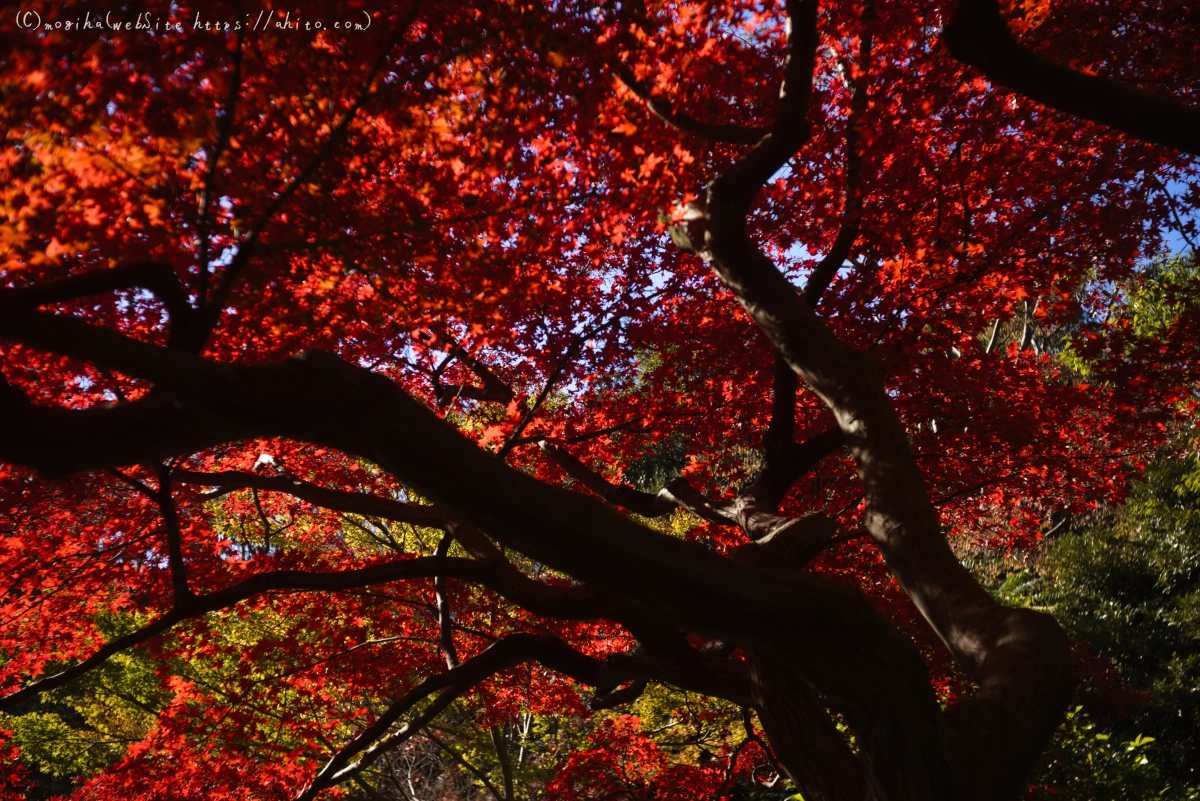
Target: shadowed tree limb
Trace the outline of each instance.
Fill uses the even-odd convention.
[[[152,496],[159,506],[164,522],[168,559],[173,595],[173,608],[187,609],[197,598],[189,586],[182,545],[182,534],[179,524],[177,509],[172,495],[169,471],[165,468],[158,468],[159,486],[157,492]]]
[[[383,754],[403,743],[430,722],[454,700],[490,676],[523,663],[533,661],[584,684],[599,687],[633,679],[627,688],[598,694],[592,708],[605,708],[634,700],[646,686],[646,678],[640,671],[644,669],[659,670],[659,660],[623,654],[601,660],[584,655],[557,638],[526,633],[517,633],[501,638],[481,653],[444,672],[427,678],[395,702],[371,725],[335,753],[296,801],[310,801],[323,789],[344,781],[368,767]],[[440,694],[405,725],[389,734],[392,725],[423,700],[436,692]],[[740,704],[746,691],[740,688],[732,698]],[[706,690],[727,689],[702,685]],[[689,689],[689,683],[679,685]],[[511,794],[507,781],[506,790]]]
[[[980,70],[990,80],[1052,108],[1114,128],[1139,139],[1200,156],[1200,108],[1183,105],[1163,97],[1144,92],[1122,82],[1075,71],[1023,46],[1014,38],[1001,14],[998,0],[958,0],[954,14],[943,30],[943,41],[956,59]]]
[[[628,486],[611,483],[563,449],[543,443],[541,448],[569,475],[610,503],[646,517],[660,517],[684,507],[710,523],[740,526],[752,542],[735,549],[730,556],[743,560],[758,551],[761,558],[775,561],[758,563],[799,570],[835,541],[833,521],[822,514],[796,518],[778,514],[778,505],[789,488],[823,458],[841,448],[846,440],[839,428],[834,427],[818,434],[803,443],[792,443],[781,463],[769,464],[763,474],[745,494],[727,501],[712,501],[697,490],[684,477],[677,478],[656,494],[645,493]]]
[[[590,685],[605,683],[607,670],[604,662],[582,654],[556,638],[519,632],[502,638],[481,653],[445,672],[427,678],[392,704],[378,719],[334,754],[296,801],[311,801],[321,790],[346,780],[369,766],[383,754],[399,745],[418,732],[455,699],[495,673],[531,661]],[[435,692],[440,693],[404,726],[389,734],[392,725],[417,704]]]
[[[428,677],[393,703],[370,725],[333,754],[308,787],[296,797],[296,801],[310,801],[324,789],[346,780],[366,768],[383,754],[401,744],[419,731],[454,700],[491,675],[531,660],[552,650],[565,649],[581,660],[590,660],[554,638],[525,634],[514,634],[500,639],[480,654],[445,672]],[[388,734],[393,724],[419,703],[434,693],[438,693],[437,697],[397,731]],[[601,663],[596,659],[583,667],[583,672],[600,670]]]
[[[921,741],[924,714],[939,715],[924,663],[910,644],[850,585],[816,574],[795,574],[741,565],[696,545],[650,531],[589,498],[542,483],[485,452],[385,378],[320,352],[274,365],[220,364],[142,343],[71,318],[6,305],[0,317],[0,335],[40,348],[60,352],[154,381],[162,392],[131,403],[82,411],[34,407],[12,392],[0,392],[0,401],[13,424],[0,441],[0,459],[56,473],[150,460],[249,437],[280,436],[330,446],[372,461],[465,522],[526,555],[675,625],[794,663],[858,727],[877,717],[900,742]],[[863,748],[885,759],[890,743],[866,738]],[[605,617],[592,606],[591,617]]]
[[[452,523],[451,518],[436,507],[351,491],[328,489],[304,480],[285,475],[263,475],[240,471],[200,472],[176,469],[170,476],[178,483],[219,488],[225,491],[251,488],[288,494],[318,507],[371,517],[377,517],[422,527],[444,529]]]
[[[782,464],[787,458],[788,451],[794,440],[795,432],[795,410],[798,388],[797,377],[778,351],[773,350],[773,379],[771,419],[763,439],[763,449],[765,464],[763,474],[758,481],[766,483],[780,483],[774,481],[774,477],[780,470]],[[779,493],[779,499],[783,498],[783,493]]]
[[[356,492],[329,489],[289,476],[267,476],[235,471],[210,473],[176,470],[173,474],[176,481],[197,485],[225,487],[230,489],[250,487],[289,494],[321,508],[395,521],[425,527],[441,529],[452,534],[468,552],[494,572],[492,581],[496,586],[503,585],[513,592],[527,597],[521,603],[531,611],[536,607],[548,617],[580,615],[579,619],[592,615],[620,619],[618,605],[602,601],[593,588],[585,586],[547,585],[530,578],[515,568],[485,535],[434,506],[418,504]],[[534,601],[534,608],[525,603],[540,596],[544,602]]]
[[[62,686],[104,663],[110,656],[140,644],[186,620],[229,607],[260,594],[275,591],[336,591],[361,588],[419,578],[451,577],[489,588],[535,614],[563,619],[619,618],[619,607],[601,600],[579,587],[546,585],[524,576],[514,569],[509,573],[487,563],[466,559],[435,556],[403,560],[362,568],[331,572],[280,570],[256,574],[222,590],[193,596],[142,628],[107,643],[86,659],[60,672],[34,681],[0,699],[0,710],[10,709],[36,694]]]
[[[593,710],[603,710],[630,703],[638,699],[648,686],[648,681],[644,679],[637,679],[626,686],[604,693],[597,693],[589,703],[589,708]]]
[[[513,787],[514,783],[512,766],[507,746],[504,741],[504,737],[498,725],[493,725],[490,730],[490,737],[500,765],[504,789],[504,801],[514,801]]]
[[[834,724],[821,698],[790,665],[748,653],[754,705],[778,761],[783,769],[802,791],[805,801],[859,801],[873,796],[868,791],[867,775],[858,759]]]
[[[571,477],[600,497],[612,504],[626,509],[642,516],[654,518],[668,515],[678,507],[678,502],[662,493],[654,494],[642,492],[628,485],[611,483],[579,460],[563,448],[541,440],[539,444],[542,451]]]
[[[794,370],[831,409],[859,467],[866,505],[864,523],[893,573],[959,662],[982,686],[973,698],[950,707],[946,720],[961,739],[951,751],[942,719],[927,709],[912,710],[908,723],[921,732],[898,741],[894,728],[875,714],[856,721],[860,711],[842,708],[858,737],[878,793],[886,796],[948,799],[969,792],[980,798],[1005,798],[1018,793],[1025,775],[1057,726],[1072,687],[1066,637],[1048,616],[1000,607],[983,591],[949,549],[901,424],[874,363],[833,336],[770,260],[748,238],[745,217],[763,184],[807,141],[807,89],[789,88],[807,77],[793,64],[808,47],[795,43],[790,54],[782,107],[771,134],[709,185],[706,201],[692,208],[690,240],[704,242],[702,254]],[[792,1],[788,8],[794,24],[815,14],[814,8]]]
[[[454,669],[460,662],[454,643],[452,617],[447,590],[447,577],[439,573],[435,578],[435,598],[438,615],[439,627],[439,644],[448,669]],[[452,534],[448,531],[440,540],[435,554],[438,558],[445,558],[454,539]]]
[[[665,123],[682,132],[715,142],[746,145],[753,145],[767,133],[767,129],[733,124],[709,123],[698,120],[685,113],[672,109],[670,105],[654,98],[649,88],[645,83],[637,79],[632,69],[620,62],[616,68],[618,77],[645,105],[648,110]]]
[[[439,408],[444,408],[457,398],[494,402],[506,405],[515,400],[515,395],[511,388],[484,363],[469,353],[460,344],[454,343],[450,348],[445,358],[431,375],[436,400]],[[440,379],[446,370],[456,360],[464,364],[482,381],[484,387],[477,387],[470,385],[444,385]]]
[[[181,347],[194,311],[188,302],[186,292],[172,266],[164,262],[140,261],[106,269],[94,269],[54,281],[10,289],[0,289],[0,303],[12,303],[35,306],[75,301],[88,296],[136,288],[144,289],[153,293],[168,311],[168,344],[173,347]]]
[[[544,453],[569,475],[597,495],[610,503],[645,517],[662,517],[682,506],[706,520],[722,525],[739,525],[753,540],[767,535],[772,527],[792,519],[777,515],[778,505],[790,487],[824,458],[841,448],[845,441],[840,429],[834,427],[821,432],[802,443],[789,443],[783,456],[765,470],[764,474],[746,494],[728,501],[713,501],[694,488],[686,479],[677,478],[656,494],[646,493],[629,486],[610,482],[564,449],[544,441],[539,443]]]
[[[203,595],[192,595],[181,602],[177,599],[172,609],[157,619],[135,631],[107,643],[86,659],[58,673],[33,681],[20,689],[0,698],[0,710],[6,710],[39,693],[62,686],[100,665],[113,655],[144,642],[185,620],[234,605],[255,595],[274,590],[337,590],[362,587],[420,577],[432,577],[441,569],[454,571],[465,578],[474,574],[477,578],[484,566],[470,560],[453,560],[428,557],[338,572],[310,572],[285,570],[262,573],[247,578],[228,588]]]

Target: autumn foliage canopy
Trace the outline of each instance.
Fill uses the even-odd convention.
[[[437,742],[469,763],[462,726],[488,733],[495,771],[478,779],[501,801],[516,801],[538,720],[581,720],[581,739],[539,763],[538,792],[556,799],[731,797],[739,789],[788,780],[807,799],[1015,799],[1066,709],[1074,681],[1068,641],[1047,615],[998,605],[957,560],[968,548],[1033,549],[1049,518],[1120,498],[1140,462],[1195,405],[1198,318],[1184,314],[1149,341],[1113,309],[1198,203],[1200,20],[1190,2],[865,0],[557,2],[420,0],[268,9],[182,3],[114,7],[103,27],[88,3],[28,3],[0,21],[0,379],[0,706],[16,721],[86,695],[113,732],[69,790],[82,799],[379,797],[403,755]],[[650,737],[631,709],[653,698],[667,720],[697,719],[718,733],[681,758]],[[18,798],[33,781],[12,731],[0,740],[5,790]]]

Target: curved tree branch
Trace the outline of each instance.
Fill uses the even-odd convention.
[[[515,400],[515,395],[511,388],[484,363],[469,353],[460,344],[453,344],[442,363],[435,369],[431,376],[436,400],[439,408],[445,408],[456,398],[465,398],[473,400],[499,403],[506,405]],[[446,385],[442,383],[441,377],[454,360],[458,360],[469,368],[483,383],[482,387],[467,385]]]
[[[543,452],[572,478],[602,498],[615,506],[622,507],[642,516],[654,518],[668,515],[678,507],[678,502],[663,493],[654,494],[642,492],[628,485],[611,483],[564,449],[543,440],[539,444]]]
[[[1200,108],[1182,105],[1163,97],[1144,92],[1122,82],[1077,72],[1021,45],[1013,36],[1001,15],[998,0],[958,0],[954,14],[943,30],[943,40],[955,59],[981,70],[988,79],[1052,108],[1115,128],[1144,141],[1200,156]]]
[[[182,544],[182,534],[179,524],[177,509],[172,495],[169,471],[164,468],[158,469],[159,485],[157,492],[152,496],[159,506],[164,522],[168,560],[173,594],[173,608],[185,609],[193,603],[196,597],[189,586]]]
[[[187,294],[171,264],[146,260],[107,269],[94,269],[54,281],[11,289],[0,289],[0,303],[12,303],[34,306],[74,301],[88,296],[135,288],[144,289],[153,293],[166,308],[168,313],[168,345],[180,347],[194,311],[187,300]]]
[[[667,104],[654,98],[649,88],[641,81],[637,79],[632,69],[620,62],[616,68],[617,74],[622,82],[645,104],[647,109],[665,123],[682,132],[715,142],[746,145],[754,145],[768,132],[766,128],[750,127],[732,124],[709,123],[698,120],[685,113],[673,109]]]
[[[274,590],[340,590],[363,587],[414,578],[436,576],[439,570],[454,571],[464,576],[481,572],[479,563],[461,559],[451,560],[434,557],[427,557],[338,572],[311,572],[283,570],[257,574],[223,590],[179,600],[171,610],[145,626],[107,643],[86,659],[60,672],[34,681],[18,690],[0,698],[0,710],[10,709],[35,695],[64,685],[102,664],[113,655],[140,644],[188,619],[232,606],[255,595]]]
[[[435,556],[408,559],[344,571],[324,572],[281,570],[256,574],[222,590],[192,596],[149,624],[106,644],[84,660],[60,672],[34,681],[18,690],[0,698],[0,710],[10,709],[36,694],[62,686],[104,663],[111,656],[147,641],[186,620],[229,607],[260,594],[275,591],[342,591],[419,578],[451,577],[484,586],[513,601],[534,614],[561,619],[617,619],[622,616],[619,605],[604,601],[585,588],[542,584],[523,575],[510,566],[507,572],[491,564],[467,559]]]
[[[429,677],[396,701],[368,727],[334,754],[296,801],[311,801],[321,790],[346,780],[368,767],[384,753],[396,747],[419,731],[454,700],[493,674],[529,661],[537,661],[552,669],[591,684],[600,683],[604,662],[581,654],[556,638],[518,632],[500,639],[478,655],[445,672]],[[439,695],[400,730],[387,734],[392,725],[417,704],[435,692]]]
[[[444,529],[453,522],[449,516],[435,507],[362,493],[328,489],[304,480],[285,475],[263,475],[240,471],[203,472],[176,470],[171,473],[172,479],[178,483],[221,488],[226,491],[250,488],[289,494],[318,507],[371,517],[381,518],[423,527]]]
[[[789,665],[748,653],[755,708],[776,756],[785,771],[797,785],[805,801],[859,801],[869,797],[866,772],[844,737],[836,728],[820,698]]]
[[[855,730],[870,731],[869,721],[879,718],[888,736],[861,739],[864,750],[885,765],[891,748],[903,755],[909,743],[924,743],[939,714],[924,664],[911,644],[850,585],[821,575],[788,573],[740,564],[693,544],[647,530],[592,499],[538,481],[482,450],[382,376],[319,352],[275,365],[220,364],[139,342],[71,318],[5,305],[0,316],[0,335],[152,380],[161,392],[129,404],[78,411],[34,407],[8,392],[0,395],[12,425],[0,439],[0,459],[57,472],[107,466],[119,460],[144,461],[248,437],[281,436],[335,448],[373,461],[459,519],[552,568],[589,583],[629,608],[659,617],[684,630],[695,631],[793,663],[845,714]],[[587,609],[590,617],[602,617],[595,600]],[[557,604],[548,613],[561,616],[564,604]]]
[[[914,712],[921,734],[897,741],[892,726],[877,715],[856,724],[854,710],[846,710],[881,792],[888,797],[948,798],[961,793],[968,763],[974,787],[987,787],[983,797],[1008,797],[1019,791],[1021,781],[1057,725],[1072,687],[1066,638],[1050,618],[1025,610],[1008,610],[996,604],[955,558],[940,530],[938,516],[875,363],[836,338],[746,234],[746,216],[760,187],[805,141],[806,92],[788,92],[772,134],[710,185],[705,205],[694,209],[691,222],[705,245],[702,254],[793,369],[833,412],[858,465],[866,502],[865,524],[896,578],[957,659],[981,684],[974,698],[950,709],[949,721],[963,739],[959,751],[948,752],[941,721],[924,710]],[[814,12],[788,3],[793,20]],[[878,762],[873,754],[887,754],[887,762]]]

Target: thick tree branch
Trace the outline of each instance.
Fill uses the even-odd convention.
[[[544,584],[528,577],[506,563],[507,569],[491,562],[436,556],[408,559],[344,571],[318,572],[291,570],[270,571],[251,576],[227,588],[202,595],[192,595],[159,618],[134,632],[107,643],[86,659],[60,672],[37,680],[14,692],[0,698],[0,710],[6,710],[39,693],[65,685],[103,663],[112,655],[140,644],[186,620],[229,607],[258,595],[274,591],[342,591],[419,578],[453,578],[486,587],[537,615],[559,619],[620,619],[628,616],[628,609],[604,599],[586,587]]]
[[[486,536],[433,506],[423,505],[349,491],[331,490],[288,476],[266,476],[234,471],[211,473],[176,470],[172,475],[180,483],[231,488],[249,487],[286,493],[319,507],[426,527],[451,531],[462,546],[490,570],[488,585],[535,614],[562,619],[583,619],[600,616],[619,621],[625,614],[619,605],[603,599],[593,588],[585,585],[548,585],[530,578],[515,568]]]
[[[603,710],[630,703],[638,699],[644,692],[649,682],[645,679],[637,679],[627,685],[604,693],[598,693],[594,696],[589,704],[589,708],[593,710]]]
[[[788,487],[800,478],[812,471],[823,460],[841,450],[846,444],[844,432],[836,425],[812,435],[802,442],[794,444],[789,448],[784,477]]]
[[[774,439],[775,435],[769,429],[765,444],[767,458],[763,472],[745,494],[746,500],[755,512],[774,514],[792,486],[801,478],[815,468],[822,460],[843,448],[845,444],[845,438],[839,427],[832,426],[799,443],[789,441],[782,448]]]
[[[164,467],[158,471],[159,485],[157,492],[153,496],[160,509],[164,522],[168,560],[173,594],[173,608],[185,609],[194,602],[195,596],[189,586],[182,545],[182,533],[180,529],[177,510],[171,491],[171,484],[168,471]]]
[[[0,697],[0,711],[7,711],[19,708],[25,702],[35,698],[41,693],[64,685],[83,675],[104,663],[112,656],[147,641],[155,636],[168,630],[189,616],[179,609],[174,609],[153,622],[119,638],[111,640],[85,659],[57,673],[49,675],[29,683],[19,689]]]
[[[504,801],[515,801],[513,789],[514,785],[514,778],[512,766],[507,746],[499,726],[493,726],[490,730],[490,737],[500,765],[504,789]]]
[[[138,342],[69,318],[6,305],[0,317],[0,335],[155,381],[172,412],[165,415],[159,401],[149,398],[112,408],[86,410],[37,409],[9,401],[6,410],[15,423],[0,440],[0,459],[58,472],[106,466],[125,456],[139,462],[247,437],[280,436],[321,444],[371,460],[460,519],[530,557],[682,629],[706,634],[794,664],[864,736],[862,745],[882,766],[924,741],[939,713],[923,662],[906,637],[898,633],[853,587],[822,575],[789,573],[739,564],[696,545],[650,531],[589,498],[545,484],[487,454],[385,378],[320,352],[276,365],[219,364]],[[118,418],[125,441],[113,452],[111,416]],[[73,437],[60,443],[58,432],[65,427]]]
[[[646,666],[659,667],[658,660],[643,662],[618,657],[600,661],[580,653],[556,638],[519,632],[502,638],[478,655],[442,673],[429,677],[395,702],[370,726],[350,741],[329,760],[308,788],[295,801],[309,801],[322,790],[346,780],[368,767],[383,754],[403,743],[430,722],[454,700],[491,675],[526,662],[534,661],[585,684],[601,686],[624,680],[632,667],[635,677],[627,688],[598,695],[593,708],[604,708],[633,700],[646,687],[646,679],[635,671]],[[388,735],[392,725],[419,703],[436,692],[440,693],[404,726]],[[747,690],[740,688],[733,697],[739,703]],[[511,785],[506,781],[507,797],[511,797]]]
[[[962,62],[978,69],[992,81],[1013,90],[1049,107],[1118,129],[1134,137],[1200,156],[1200,108],[1182,105],[1166,98],[1141,91],[1123,82],[1082,73],[1063,66],[1044,55],[1030,50],[1016,41],[1002,17],[998,0],[958,0],[955,12],[943,30],[943,40],[953,56]]]
[[[860,725],[848,714],[880,792],[889,797],[948,798],[961,792],[968,763],[976,774],[970,786],[987,788],[980,797],[1010,797],[1017,792],[1025,774],[1057,725],[1071,688],[1066,639],[1051,619],[1033,612],[1003,609],[990,598],[956,559],[942,535],[937,514],[875,363],[835,338],[746,233],[746,215],[760,187],[806,139],[803,119],[808,95],[799,91],[786,95],[772,135],[710,184],[706,204],[692,215],[693,227],[703,228],[704,256],[789,364],[833,412],[857,462],[866,502],[865,524],[897,579],[961,664],[981,683],[975,698],[951,710],[950,721],[964,740],[960,752],[949,753],[940,717],[923,708],[910,710],[909,724],[921,732],[897,741],[894,728],[877,714]],[[797,20],[802,10],[791,2],[788,12]]]
[[[808,140],[810,133],[807,116],[818,37],[816,25],[818,3],[809,0],[790,0],[787,4],[789,23],[789,44],[780,96],[780,106],[770,132],[710,186],[708,194],[709,203],[715,198],[743,210],[742,217],[764,183],[789,161],[792,155]]]
[[[0,289],[0,302],[37,306],[74,301],[92,295],[135,288],[144,289],[153,293],[168,311],[168,344],[175,348],[180,346],[193,312],[184,289],[171,265],[152,261],[140,261],[107,269],[95,269],[55,281],[11,289]]]
[[[755,730],[752,718],[751,709],[747,706],[743,706],[741,713],[743,725],[747,740],[754,742],[761,748],[777,774],[781,777],[785,772],[779,764],[774,752],[769,743],[760,736]]]
[[[640,515],[653,518],[668,515],[679,505],[674,499],[663,493],[654,494],[642,492],[628,485],[611,483],[562,448],[542,440],[539,444],[544,453],[570,476],[597,495],[615,506],[621,507]]]
[[[633,683],[627,688],[598,693],[592,704],[593,708],[607,708],[633,699],[641,690],[641,682],[651,679],[706,696],[720,698],[739,704],[749,704],[751,697],[750,681],[744,663],[712,655],[706,655],[689,648],[662,652],[648,652],[637,649],[608,657],[605,664],[608,672],[605,677],[609,687],[628,681]]]
[[[805,801],[859,801],[869,797],[866,771],[832,721],[824,703],[789,665],[748,653],[755,707],[778,760],[795,783]]]
[[[730,557],[752,564],[794,570],[800,570],[834,541],[835,522],[824,514],[815,514],[800,518],[790,518],[762,513],[760,518],[750,522],[748,530],[753,532],[753,542],[733,549]]]
[[[841,448],[845,441],[840,429],[834,427],[820,433],[802,443],[788,443],[782,456],[777,456],[746,494],[728,501],[712,501],[697,490],[686,479],[677,478],[656,494],[641,492],[630,486],[611,483],[563,449],[545,442],[540,443],[543,451],[569,475],[600,497],[614,505],[646,517],[662,517],[681,507],[685,508],[704,519],[722,525],[739,525],[754,540],[765,539],[782,527],[794,523],[795,519],[777,515],[778,505],[790,487],[822,459]]]
[[[748,494],[755,497],[770,496],[776,509],[793,482],[785,482],[781,477],[784,462],[788,460],[788,454],[793,445],[795,433],[795,410],[798,388],[797,376],[778,351],[773,351],[771,420],[763,437],[762,447],[763,455],[763,470]]]

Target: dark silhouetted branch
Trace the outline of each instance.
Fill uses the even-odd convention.
[[[649,87],[637,79],[632,70],[623,64],[618,64],[617,73],[623,83],[645,104],[646,108],[662,121],[679,131],[715,142],[746,145],[754,145],[767,133],[767,129],[730,124],[714,124],[697,120],[683,112],[672,109],[669,105],[653,97]]]
[[[459,663],[459,658],[454,644],[452,616],[447,589],[447,578],[439,573],[435,578],[435,598],[438,615],[439,627],[439,644],[448,669],[454,669]],[[453,536],[448,532],[440,539],[435,555],[439,558],[445,558],[453,541]]]
[[[450,518],[436,507],[356,492],[330,489],[286,475],[267,475],[238,471],[202,472],[175,470],[170,476],[178,483],[219,488],[225,491],[253,488],[259,490],[285,493],[321,508],[396,521],[422,527],[445,529],[450,523]]]
[[[1180,104],[1163,97],[1141,91],[1124,82],[1086,74],[1073,70],[1023,46],[1014,38],[1001,14],[998,0],[958,0],[954,14],[943,30],[943,40],[953,56],[962,62],[978,69],[990,80],[1054,109],[1112,127],[1139,139],[1200,156],[1200,108]]]
[[[368,767],[383,754],[399,745],[418,732],[454,700],[493,674],[529,661],[537,661],[549,668],[591,684],[598,683],[605,667],[603,662],[581,654],[556,638],[520,633],[503,637],[478,655],[445,672],[426,679],[395,702],[369,726],[332,756],[307,789],[295,801],[311,801],[321,790],[339,783]],[[391,727],[417,704],[436,692],[440,693],[404,726],[389,734]]]
[[[193,313],[184,289],[171,265],[152,261],[140,261],[112,268],[91,270],[58,280],[14,289],[0,289],[0,303],[8,302],[36,306],[74,301],[88,296],[135,288],[144,289],[153,293],[168,311],[168,343],[173,347],[180,346]]]

